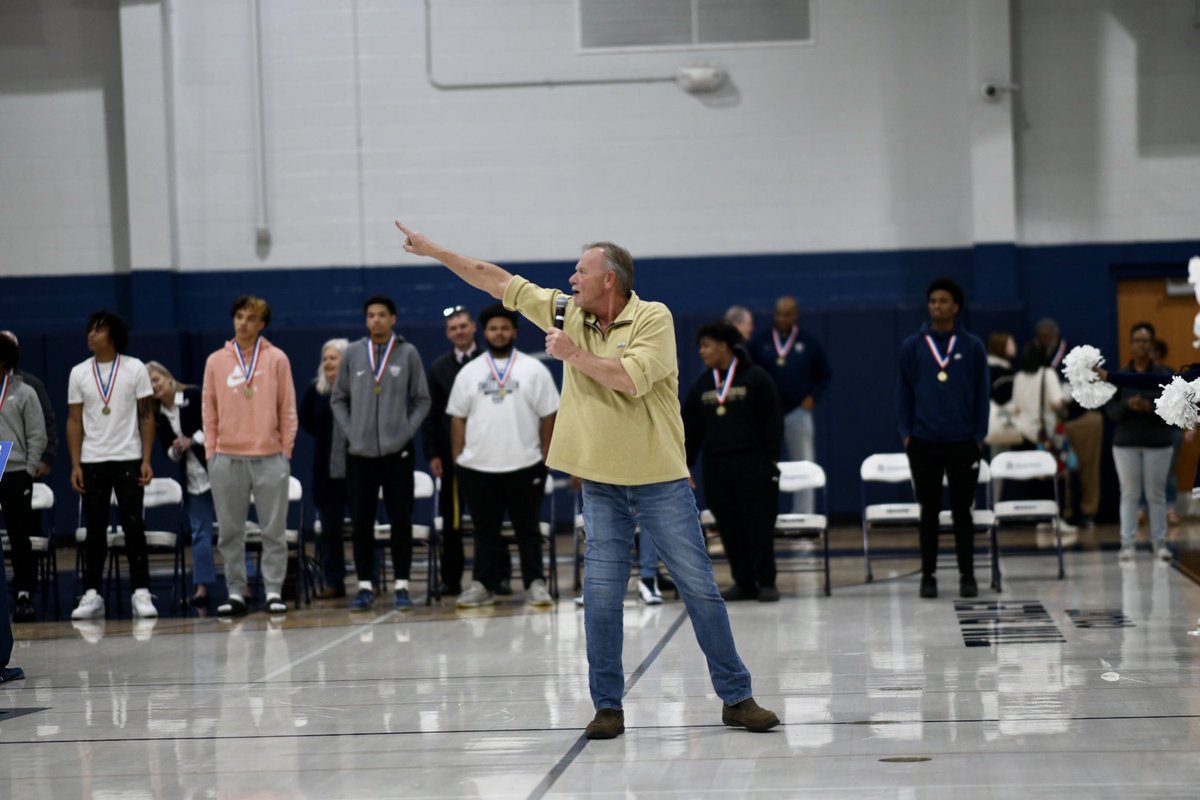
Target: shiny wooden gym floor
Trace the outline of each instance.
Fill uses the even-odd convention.
[[[274,620],[259,612],[232,624],[209,617],[18,625],[14,660],[30,677],[0,687],[0,798],[345,798],[552,797],[1155,798],[1200,796],[1200,586],[1187,574],[1200,553],[1200,526],[1174,530],[1178,559],[1168,565],[1144,550],[1133,564],[1117,562],[1112,528],[1081,532],[1067,555],[1067,579],[1059,581],[1043,535],[1024,554],[1004,556],[1004,592],[989,592],[981,559],[979,600],[958,601],[955,569],[944,562],[939,600],[919,600],[913,558],[876,562],[874,583],[864,584],[861,552],[835,558],[833,597],[824,598],[806,555],[781,560],[781,603],[731,603],[730,617],[759,702],[778,711],[784,724],[764,735],[725,728],[682,604],[671,596],[663,606],[626,605],[627,734],[617,740],[588,742],[580,734],[591,717],[581,611],[572,601],[570,563],[560,563],[563,597],[553,610],[527,610],[520,592],[494,609],[457,613],[450,600],[435,608],[353,614],[331,600]],[[854,553],[856,530],[836,533],[834,549]],[[727,567],[718,559],[718,577],[725,586]]]

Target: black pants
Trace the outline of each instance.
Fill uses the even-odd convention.
[[[323,576],[326,585],[338,589],[343,589],[346,571],[344,551],[343,530],[345,514],[348,502],[348,489],[346,479],[331,479],[326,481],[324,492],[318,503],[317,511],[321,522],[322,532],[316,544],[321,561]]]
[[[458,478],[471,513],[475,532],[474,578],[491,591],[495,591],[501,579],[510,574],[502,562],[509,561],[508,550],[500,535],[506,510],[517,538],[523,582],[526,588],[535,580],[544,579],[541,551],[541,533],[539,527],[539,513],[547,478],[545,464],[540,464],[507,473],[489,473],[458,467]]]
[[[704,495],[715,518],[735,584],[752,597],[759,586],[774,587],[776,582],[776,567],[774,545],[775,520],[779,501],[778,470],[765,455],[756,452],[723,456],[704,456]]]
[[[0,484],[0,502],[11,546],[14,576],[13,591],[32,593],[36,585],[34,560],[30,537],[37,534],[36,516],[31,507],[33,482],[31,476],[22,469],[4,474]]]
[[[439,497],[439,514],[442,518],[441,543],[442,547],[441,564],[441,580],[449,586],[461,586],[465,560],[463,537],[461,527],[464,502],[460,484],[456,470],[450,458],[442,458],[443,472]]]
[[[979,471],[980,449],[974,441],[946,443],[924,441],[914,438],[910,442],[907,452],[917,500],[920,506],[920,543],[923,575],[933,575],[936,571],[940,527],[938,517],[941,509],[942,483],[945,474],[948,487],[959,571],[962,575],[973,574],[974,550],[974,529],[971,512]]]
[[[137,460],[82,463],[85,491],[82,498],[86,534],[83,589],[100,591],[108,552],[107,537],[111,496],[115,493],[118,509],[118,520],[123,531],[132,587],[136,589],[149,588],[149,570],[143,511],[144,488],[139,484],[141,462]]]
[[[411,449],[375,458],[347,455],[347,478],[353,527],[353,548],[358,581],[374,581],[376,576],[374,531],[380,491],[391,528],[391,547],[395,579],[407,581],[411,569],[412,557],[412,513],[414,501],[414,459]]]

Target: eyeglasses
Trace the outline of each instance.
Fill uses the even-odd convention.
[[[443,309],[443,314],[444,318],[448,318],[456,314],[468,311],[463,305],[454,305]]]

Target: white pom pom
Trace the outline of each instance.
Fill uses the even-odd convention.
[[[1071,395],[1080,406],[1087,409],[1096,409],[1101,407],[1109,401],[1117,391],[1117,387],[1105,382],[1098,381],[1089,383],[1072,383],[1070,387]]]
[[[1094,368],[1103,364],[1105,360],[1099,349],[1089,345],[1080,345],[1073,348],[1063,359],[1062,373],[1072,385],[1092,383],[1099,380],[1099,376],[1095,373]]]
[[[1188,271],[1189,273],[1188,282],[1192,284],[1200,284],[1200,255],[1191,257],[1188,264]]]
[[[1198,415],[1196,404],[1197,394],[1200,389],[1200,380],[1190,383],[1175,375],[1170,384],[1163,387],[1163,391],[1155,401],[1156,413],[1167,423],[1190,431],[1196,426]]]

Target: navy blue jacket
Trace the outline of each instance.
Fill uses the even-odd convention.
[[[990,374],[985,346],[979,338],[967,332],[958,322],[951,333],[935,332],[927,321],[917,333],[907,338],[900,347],[899,358],[898,398],[899,404],[899,432],[902,440],[908,437],[942,443],[973,441],[981,444],[986,437],[990,407]],[[937,374],[941,371],[924,338],[927,334],[931,336],[940,354],[944,356],[952,336],[958,337],[947,369],[948,380],[944,383],[937,380]]]
[[[800,330],[783,366],[778,365],[772,334],[773,326],[755,337],[748,346],[748,350],[755,364],[761,367],[773,380],[778,390],[783,411],[785,415],[800,405],[810,395],[818,399],[828,385],[832,372],[827,358],[822,346],[804,330]],[[785,343],[788,337],[784,336],[780,339]]]

